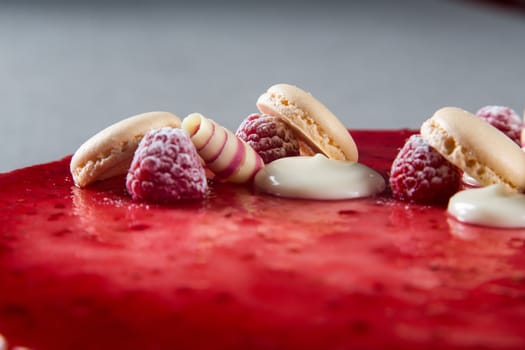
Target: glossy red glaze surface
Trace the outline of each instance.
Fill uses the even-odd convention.
[[[393,201],[387,193],[375,198],[329,202],[283,199],[257,194],[242,186],[214,183],[212,197],[202,202],[169,206],[135,204],[125,192],[124,179],[112,179],[83,190],[74,187],[68,171],[69,158],[0,175],[0,331],[11,344],[43,349],[455,349],[525,349],[525,230],[501,230],[463,225],[446,216],[445,208],[414,205]],[[409,131],[353,131],[362,162],[385,174]]]

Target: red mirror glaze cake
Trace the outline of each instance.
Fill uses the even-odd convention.
[[[524,349],[525,341],[525,229],[506,230],[462,224],[448,216],[444,207],[409,204],[392,199],[388,192],[372,198],[332,201],[285,199],[252,192],[250,187],[231,184],[213,184],[211,195],[203,201],[169,205],[144,204],[131,201],[122,177],[106,180],[84,189],[76,188],[69,173],[69,158],[0,175],[0,332],[12,347],[18,345],[38,349],[441,349]],[[359,151],[359,160],[386,177],[396,153],[412,131],[351,131]]]

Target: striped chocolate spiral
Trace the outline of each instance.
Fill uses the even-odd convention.
[[[198,113],[194,113],[187,116],[182,123],[182,127],[189,135],[199,154],[204,161],[207,168],[211,170],[215,175],[217,179],[235,183],[244,183],[250,181],[261,167],[263,167],[263,161],[253,148],[236,136],[232,132]]]

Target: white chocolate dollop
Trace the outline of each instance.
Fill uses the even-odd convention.
[[[268,164],[258,172],[255,178],[255,185],[258,190],[278,196],[285,197],[324,200],[337,200],[372,196],[383,191],[386,185],[382,176],[371,168],[359,163],[348,161],[329,159],[325,155],[317,154],[313,157],[301,156],[280,158]]]
[[[486,226],[508,228],[525,228],[525,195],[508,189],[503,184],[497,184],[481,188],[471,189],[458,192],[450,199],[448,206],[448,213],[461,222]]]

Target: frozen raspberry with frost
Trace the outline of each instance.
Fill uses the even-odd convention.
[[[242,121],[235,135],[246,142],[256,151],[266,164],[274,160],[284,157],[299,155],[299,144],[292,131],[284,122],[276,117],[266,115],[252,114]]]
[[[157,203],[163,203],[186,199],[200,199],[206,196],[208,188],[205,172],[195,148],[189,137],[182,129],[165,127],[157,130],[153,130],[147,133],[140,142],[135,154],[126,178],[126,187],[134,200],[142,200]]]
[[[400,200],[420,203],[433,204],[442,204],[447,202],[449,198],[459,190],[461,179],[460,171],[457,167],[448,161],[427,143],[422,139],[420,135],[412,135],[406,142],[396,157],[392,165],[389,180],[394,197]]]
[[[481,108],[477,111],[476,115],[489,123],[504,133],[515,142],[519,145],[521,145],[521,131],[523,128],[523,124],[520,118],[515,111],[508,107],[502,106],[489,105]]]

